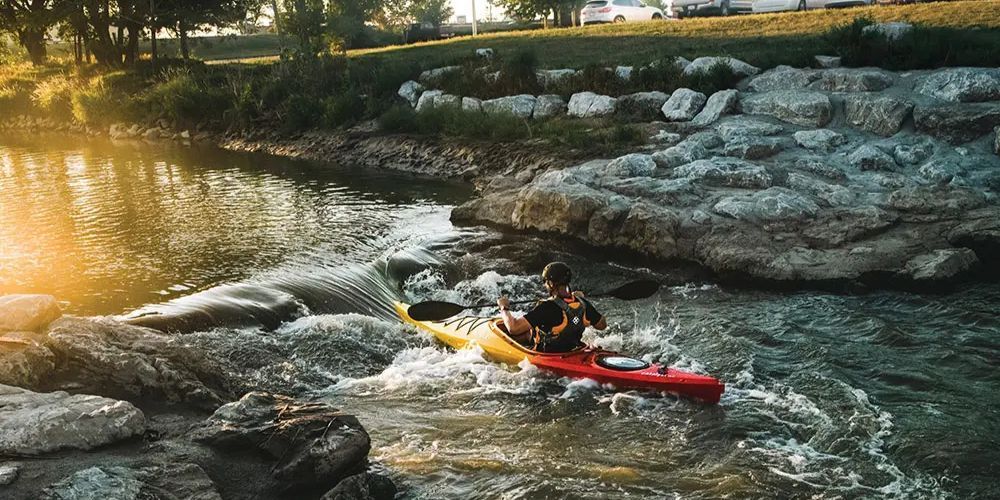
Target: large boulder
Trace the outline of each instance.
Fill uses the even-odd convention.
[[[509,96],[488,100],[482,101],[482,108],[485,113],[494,115],[503,114],[512,116],[523,119],[528,119],[532,117],[537,100],[534,96],[521,94],[523,95]]]
[[[590,220],[586,238],[596,244],[614,247],[628,248],[654,256],[667,259],[676,257],[678,251],[676,237],[679,221],[677,215],[672,209],[641,201],[631,203],[620,197],[612,197],[603,209],[596,212]]]
[[[40,335],[29,332],[16,332],[5,336],[0,336],[0,384],[29,388],[36,388],[45,383],[56,368],[56,357],[48,348],[38,343],[45,340]]]
[[[843,169],[837,165],[830,162],[828,158],[808,157],[803,157],[795,160],[794,163],[795,168],[803,171],[829,179],[840,181],[845,180],[847,176]]]
[[[572,95],[568,105],[568,115],[580,118],[588,118],[606,116],[613,114],[615,110],[617,99],[609,96],[600,95],[590,92],[580,92]]]
[[[546,119],[566,114],[567,109],[567,105],[561,96],[552,94],[539,95],[534,106],[533,119]]]
[[[730,112],[737,107],[738,101],[738,91],[734,89],[729,89],[716,92],[709,97],[706,102],[703,109],[691,120],[692,124],[703,127],[713,124],[722,116]]]
[[[20,294],[0,296],[0,334],[4,331],[38,331],[60,317],[62,313],[57,301],[50,295],[36,295]]]
[[[867,26],[862,29],[862,34],[877,34],[892,42],[898,41],[913,30],[914,26],[910,23],[904,22],[888,22],[884,23],[877,23]]]
[[[760,69],[756,67],[737,59],[729,57],[699,57],[685,66],[683,70],[684,75],[689,76],[700,73],[705,73],[709,71],[716,65],[724,65],[729,67],[734,74],[742,76],[752,76],[759,73]]]
[[[953,68],[939,71],[924,77],[915,90],[919,93],[949,102],[980,102],[1000,100],[1000,68]]]
[[[824,127],[832,118],[832,105],[828,97],[824,93],[802,90],[794,90],[792,91],[773,91],[750,95],[742,99],[741,103],[743,112],[749,114],[770,116],[794,124],[809,127]]]
[[[320,500],[393,500],[397,493],[397,489],[390,479],[382,475],[365,472],[360,474],[353,475],[343,480],[335,487],[322,496]]]
[[[766,188],[772,185],[772,177],[764,167],[742,160],[730,158],[715,157],[707,160],[698,160],[676,168],[672,172],[673,177],[684,177],[707,185],[740,188]]]
[[[461,109],[462,105],[462,97],[452,94],[444,94],[437,96],[434,100],[434,108],[449,109]]]
[[[960,165],[953,161],[942,159],[933,159],[920,166],[917,173],[924,179],[930,182],[937,183],[948,183],[957,175],[962,174],[962,169]]]
[[[836,68],[822,71],[819,78],[808,86],[813,89],[834,92],[868,92],[881,91],[894,85],[895,79],[891,73],[877,69]]]
[[[934,145],[928,140],[917,142],[910,144],[899,144],[894,147],[893,152],[893,156],[897,163],[901,165],[914,165],[919,164],[932,156],[935,150]]]
[[[42,500],[222,500],[211,480],[200,466],[190,463],[168,463],[137,467],[107,466],[97,466],[81,470],[45,489],[40,496]]]
[[[828,129],[816,129],[812,130],[797,131],[793,135],[794,139],[797,144],[807,149],[823,151],[830,151],[841,145],[846,144],[847,138],[843,135]]]
[[[710,157],[708,149],[698,142],[686,140],[676,145],[661,151],[653,153],[652,158],[657,165],[662,168],[670,168],[677,167],[698,160]]]
[[[913,110],[913,103],[905,99],[882,94],[860,93],[845,96],[845,111],[848,122],[856,128],[883,136],[891,136],[899,131],[903,123]]]
[[[831,183],[795,172],[791,172],[787,174],[786,183],[789,187],[797,191],[805,193],[824,201],[831,206],[849,206],[853,205],[856,199],[856,195],[854,191],[846,187]]]
[[[661,110],[667,121],[689,121],[700,111],[706,102],[707,98],[704,94],[686,88],[682,88],[675,91],[663,105]]]
[[[606,167],[606,173],[612,176],[621,178],[634,177],[648,177],[652,175],[656,168],[656,164],[650,155],[645,154],[633,153],[612,160]]]
[[[17,464],[4,464],[0,466],[0,486],[6,486],[14,482],[18,477],[20,470],[20,466]]]
[[[928,253],[919,255],[909,260],[899,274],[910,278],[916,281],[940,281],[954,279],[976,267],[979,263],[979,259],[973,251],[967,248],[951,248],[936,250]]]
[[[435,100],[440,96],[444,94],[441,90],[429,90],[420,94],[415,109],[418,112],[434,109],[435,105]]]
[[[539,84],[546,88],[565,82],[577,74],[577,70],[573,69],[556,69],[552,70],[536,70],[536,78]]]
[[[763,137],[748,137],[744,136],[726,143],[724,150],[724,155],[751,160],[755,160],[768,158],[777,154],[786,148],[786,142],[783,138]]]
[[[411,107],[416,107],[420,96],[425,91],[425,87],[418,82],[410,80],[403,83],[398,90],[397,94],[410,104]]]
[[[805,88],[820,76],[813,71],[792,68],[787,66],[780,66],[771,70],[765,72],[753,78],[750,82],[748,87],[751,91],[758,92],[764,92],[778,90],[789,90]]]
[[[0,384],[0,454],[35,455],[62,449],[72,449],[87,450],[142,434],[145,430],[146,421],[142,412],[130,403],[91,395],[71,395],[65,392],[38,393],[15,387]]]
[[[650,92],[642,92],[625,95],[618,98],[616,104],[616,115],[627,120],[634,120],[649,121],[657,119],[660,115],[662,106],[669,99],[669,95],[665,93],[657,91]]]
[[[879,171],[893,171],[898,167],[894,158],[877,147],[865,144],[861,146],[848,156],[848,162],[853,166],[859,170],[864,171],[878,170]]]
[[[913,112],[915,126],[918,131],[943,139],[953,144],[958,144],[974,140],[987,134],[1000,124],[1000,103],[959,103],[935,106],[917,106]]]
[[[462,110],[467,112],[480,113],[483,111],[482,100],[478,98],[470,97],[462,97]]]
[[[363,471],[370,448],[370,437],[354,416],[347,415],[324,403],[298,401],[289,397],[262,392],[250,392],[235,402],[222,406],[199,427],[193,430],[192,436],[194,440],[220,450],[255,450],[274,463],[271,472],[275,479],[291,485],[307,485],[314,488],[323,485],[333,486],[346,477]]]
[[[929,186],[918,186],[904,187],[890,193],[886,201],[887,206],[898,211],[917,214],[932,215],[936,217],[952,217],[967,211],[979,208],[986,204],[984,194],[978,191],[964,188],[957,188],[946,185],[931,185]]]
[[[738,116],[719,124],[716,128],[716,130],[723,140],[728,143],[743,137],[756,137],[777,135],[784,131],[784,127],[780,125],[769,123],[760,119],[756,118]]]
[[[782,221],[800,222],[816,216],[820,209],[818,205],[808,197],[786,188],[772,187],[765,190],[746,195],[729,196],[722,199],[712,207],[714,211],[720,214],[729,216],[735,219],[754,223]]]
[[[450,74],[461,70],[461,66],[453,65],[455,66],[447,66],[426,70],[421,73],[418,78],[418,81],[426,85],[432,85],[440,82]]]
[[[839,207],[825,211],[818,216],[816,220],[807,226],[802,232],[808,242],[819,247],[839,247],[847,243],[872,237],[889,229],[897,222],[899,216],[874,206],[860,206],[856,207]]]

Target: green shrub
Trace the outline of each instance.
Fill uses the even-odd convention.
[[[701,92],[708,95],[716,92],[722,90],[734,88],[742,78],[739,74],[736,74],[728,64],[722,61],[718,61],[707,69],[706,71],[698,72],[685,76],[684,80],[687,88]]]
[[[345,127],[353,124],[363,117],[366,109],[364,101],[352,88],[341,94],[326,98],[323,102],[323,109],[322,124],[328,128],[336,128]]]
[[[416,130],[416,122],[417,114],[413,109],[408,106],[393,106],[379,116],[378,121],[379,127],[384,131],[396,133],[410,133]]]
[[[313,99],[302,95],[292,95],[285,101],[283,119],[281,122],[282,129],[286,132],[298,131],[312,128],[319,124],[323,114],[322,110]]]
[[[663,92],[670,93],[686,84],[683,74],[683,69],[676,63],[676,57],[671,56],[658,59],[650,64],[633,71],[631,81],[632,85],[643,90],[658,90]]]
[[[72,118],[72,105],[71,100],[73,92],[79,87],[80,83],[74,76],[61,72],[39,81],[36,85],[31,98],[35,107],[54,118],[67,119]]]
[[[223,90],[215,86],[205,84],[197,79],[194,73],[189,68],[171,68],[163,72],[163,80],[149,89],[143,97],[144,104],[148,107],[149,113],[148,119],[163,116],[182,126],[193,126],[224,114],[227,107],[227,101]]]

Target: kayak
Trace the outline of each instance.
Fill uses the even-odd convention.
[[[456,349],[462,349],[473,344],[479,346],[491,359],[508,364],[517,364],[525,360],[540,368],[559,375],[577,379],[591,379],[603,384],[609,384],[619,389],[642,389],[667,392],[698,399],[708,403],[718,403],[724,390],[724,384],[715,378],[650,363],[607,350],[587,347],[564,353],[546,353],[530,350],[507,335],[501,318],[468,316],[451,318],[444,321],[414,321],[408,314],[409,304],[397,302],[394,307],[402,320],[430,333],[438,340]]]

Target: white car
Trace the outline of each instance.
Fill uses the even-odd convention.
[[[750,12],[752,8],[753,0],[665,0],[663,4],[669,15],[678,18],[686,17],[705,14],[718,14],[726,16],[743,12]]]
[[[866,5],[870,4],[871,0],[753,0],[752,12],[757,13],[786,11],[799,10],[799,11],[826,8],[835,8]]]
[[[647,5],[638,0],[591,0],[585,5],[581,12],[581,21],[583,25],[603,23],[620,23],[630,21],[645,21],[663,19],[664,15],[660,9]]]

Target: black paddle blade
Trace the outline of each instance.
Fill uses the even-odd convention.
[[[658,282],[651,280],[638,280],[623,285],[607,293],[607,295],[623,300],[634,300],[646,298],[655,294],[658,290],[660,286]]]
[[[435,301],[425,301],[410,306],[408,310],[408,314],[413,320],[420,321],[436,321],[445,319],[456,315],[467,308],[461,305],[447,302]]]

